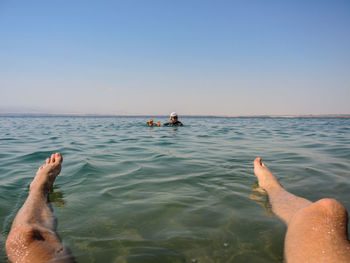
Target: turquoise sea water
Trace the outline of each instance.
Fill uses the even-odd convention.
[[[261,156],[280,181],[289,191],[314,201],[324,197],[339,199],[350,212],[350,119],[314,118],[181,118],[185,127],[146,127],[147,118],[137,117],[96,118],[86,117],[0,117],[0,185],[1,261],[5,261],[4,244],[14,217],[26,198],[29,185],[37,169],[52,152],[61,152],[64,159],[62,172],[56,179],[54,192],[50,197],[54,211],[58,219],[58,233],[66,246],[70,248],[78,262],[114,262],[118,263],[155,262],[225,263],[230,262],[283,262],[283,243],[286,227],[270,210],[266,195],[257,191],[252,162],[256,156]],[[157,118],[161,121],[165,122],[167,118]]]

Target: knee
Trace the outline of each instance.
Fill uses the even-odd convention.
[[[318,218],[327,218],[330,220],[347,220],[347,212],[344,206],[338,201],[334,199],[325,198],[318,201],[314,203],[304,210],[305,214],[306,215]]]
[[[293,218],[288,226],[289,235],[292,235],[289,233],[307,233],[311,236],[316,233],[313,229],[323,229],[323,232],[329,232],[331,228],[338,233],[342,233],[346,231],[347,221],[347,212],[345,208],[341,203],[334,199],[330,199],[326,198],[313,203],[305,208],[300,210]]]
[[[34,230],[33,227],[32,227],[28,225],[21,225],[13,228],[11,230],[8,236],[6,243],[9,244],[14,243],[16,240],[16,243],[20,242],[23,243],[27,243]]]
[[[17,255],[21,256],[22,253],[25,253],[25,248],[27,248],[30,243],[31,237],[32,236],[33,228],[29,226],[23,225],[22,226],[18,226],[14,228],[12,228],[7,238],[6,243],[6,252],[10,259],[14,256]]]
[[[47,262],[48,260],[53,258],[57,255],[63,254],[63,248],[59,239],[51,230],[46,229],[39,226],[31,225],[21,225],[13,228],[11,230],[6,241],[6,252],[11,263],[12,262],[17,262],[21,259],[28,258],[27,262]],[[34,258],[36,260],[29,260],[30,258]]]
[[[11,230],[6,241],[6,249],[10,250],[12,249],[16,249],[19,247],[28,247],[32,242],[39,241],[48,241],[49,234],[50,230],[43,231],[43,230],[38,227],[37,227],[30,225],[21,225],[13,228]]]
[[[346,210],[344,206],[338,201],[334,199],[326,198],[324,198],[314,203],[315,208],[319,209],[328,214],[346,214]]]

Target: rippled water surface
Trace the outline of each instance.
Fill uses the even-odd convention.
[[[350,119],[279,118],[182,118],[184,127],[146,127],[147,118],[135,117],[98,118],[86,117],[14,117],[8,118],[0,117],[0,185],[1,261],[5,261],[4,244],[13,219],[28,194],[28,187],[37,169],[52,152],[61,152],[64,159],[62,172],[56,179],[54,193],[49,197],[58,220],[58,232],[65,245],[70,248],[78,262],[114,262],[118,263],[155,262],[225,263],[230,262],[282,262],[285,226],[271,211],[265,195],[257,190],[256,179],[253,173],[252,160],[260,155],[289,191],[314,201],[324,197],[336,198],[350,210]],[[166,118],[156,119],[165,122]]]

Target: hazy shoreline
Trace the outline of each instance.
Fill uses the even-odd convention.
[[[168,115],[145,115],[129,114],[131,115],[123,114],[59,114],[37,113],[0,113],[0,117],[148,117],[168,117]],[[181,115],[181,117],[193,117],[222,118],[350,118],[350,114],[320,114],[318,115],[308,114],[306,115]]]

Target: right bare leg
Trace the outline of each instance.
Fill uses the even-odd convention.
[[[291,219],[295,214],[299,210],[312,204],[312,202],[308,200],[294,195],[286,191],[279,183],[275,177],[265,165],[261,160],[261,158],[256,158],[254,162],[254,172],[257,177],[259,182],[259,186],[266,190],[269,196],[269,200],[272,206],[273,212],[283,220],[287,225]]]
[[[350,262],[350,244],[347,238],[347,213],[345,208],[337,201],[333,199],[323,199],[313,203],[308,200],[294,195],[286,191],[279,183],[275,177],[269,170],[261,160],[261,158],[256,158],[254,162],[254,171],[259,181],[259,185],[267,191],[272,208],[275,214],[281,218],[288,226],[285,242],[285,258],[288,263],[293,262]]]

